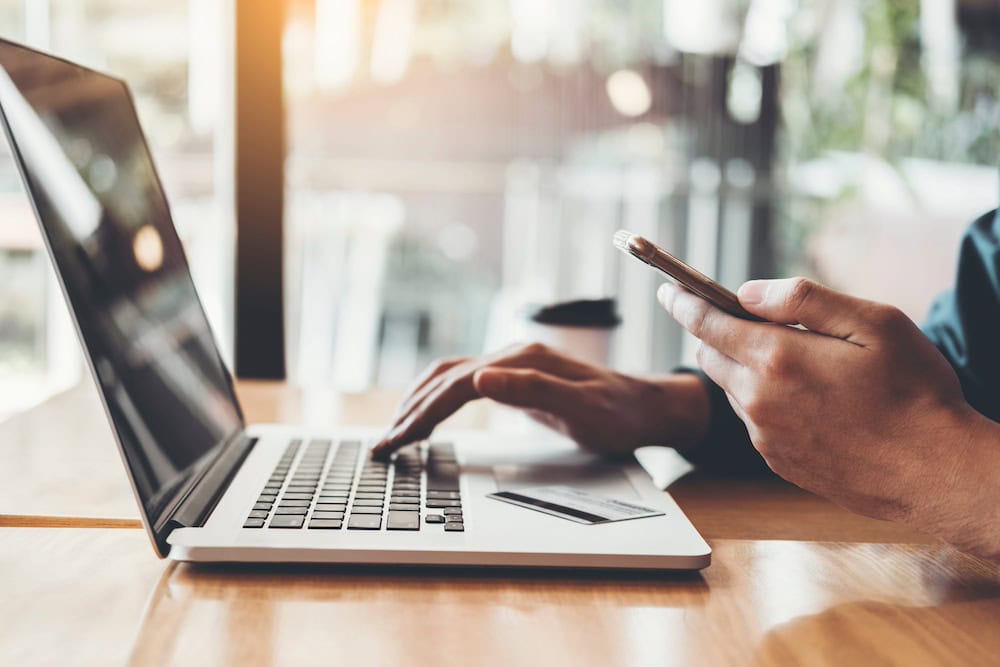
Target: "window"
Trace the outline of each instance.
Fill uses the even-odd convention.
[[[124,78],[132,90],[206,309],[227,356],[232,346],[232,251],[234,228],[226,193],[230,167],[219,144],[232,124],[218,95],[224,88],[228,20],[222,0],[151,0],[141,3],[118,0],[0,0],[0,36],[29,44]],[[16,411],[78,381],[81,376],[79,345],[13,162],[4,141],[0,169],[0,416]]]
[[[489,351],[520,337],[526,306],[563,300],[614,295],[623,316],[612,361],[624,371],[662,371],[691,356],[692,346],[653,301],[657,275],[615,253],[609,239],[618,227],[649,235],[732,288],[748,278],[805,273],[846,291],[897,304],[919,320],[934,294],[950,284],[958,236],[972,217],[997,205],[1000,110],[1000,8],[985,0],[704,0],[694,3],[671,0],[285,0],[283,67],[287,162],[258,167],[285,171],[285,291],[288,370],[291,380],[354,389],[401,386],[434,357]],[[233,113],[220,91],[233,90],[230,0],[0,0],[1,33],[120,75],[131,83],[207,309],[228,360],[233,336]],[[2,157],[0,175],[0,415],[46,395],[79,377],[78,349],[10,158]]]
[[[999,40],[995,4],[966,0],[877,0],[861,3],[826,0],[581,1],[483,0],[475,3],[407,0],[292,0],[285,35],[285,78],[289,126],[286,234],[290,374],[299,381],[336,382],[342,389],[403,384],[434,356],[482,353],[518,336],[519,312],[530,303],[616,295],[623,315],[614,364],[629,371],[666,370],[693,354],[678,330],[654,304],[655,275],[616,256],[608,240],[619,226],[650,235],[734,289],[747,278],[806,273],[842,289],[896,303],[918,319],[951,278],[958,235],[972,217],[997,204]]]

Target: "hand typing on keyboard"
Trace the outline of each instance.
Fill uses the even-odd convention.
[[[700,379],[692,375],[675,375],[657,379],[641,379],[587,364],[563,355],[541,344],[528,344],[485,357],[447,359],[432,365],[417,381],[402,404],[393,425],[372,451],[374,457],[384,459],[402,446],[429,437],[437,425],[469,401],[485,398],[521,409],[543,424],[570,437],[585,448],[611,455],[627,454],[642,445],[669,444],[681,448],[699,441],[706,431],[708,423],[708,396]]]

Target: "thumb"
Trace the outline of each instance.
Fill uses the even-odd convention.
[[[793,325],[799,324],[814,332],[843,339],[850,339],[865,327],[867,311],[872,304],[867,301],[849,296],[804,278],[749,281],[740,287],[738,294],[741,305],[750,312],[772,322]]]
[[[473,384],[479,395],[509,406],[542,411],[557,414],[564,414],[580,403],[580,391],[572,382],[532,369],[506,369],[493,367],[481,369],[473,375]]]

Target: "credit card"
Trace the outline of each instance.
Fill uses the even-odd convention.
[[[487,495],[487,497],[580,523],[593,525],[663,515],[662,511],[603,496],[567,486],[546,486],[508,491],[502,491]]]

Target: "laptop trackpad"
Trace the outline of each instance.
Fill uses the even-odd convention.
[[[565,485],[618,499],[640,499],[638,495],[619,464],[610,463],[574,452],[568,452],[565,457],[551,456],[539,461],[526,462],[494,463],[491,469],[499,491],[512,490],[541,486]]]

